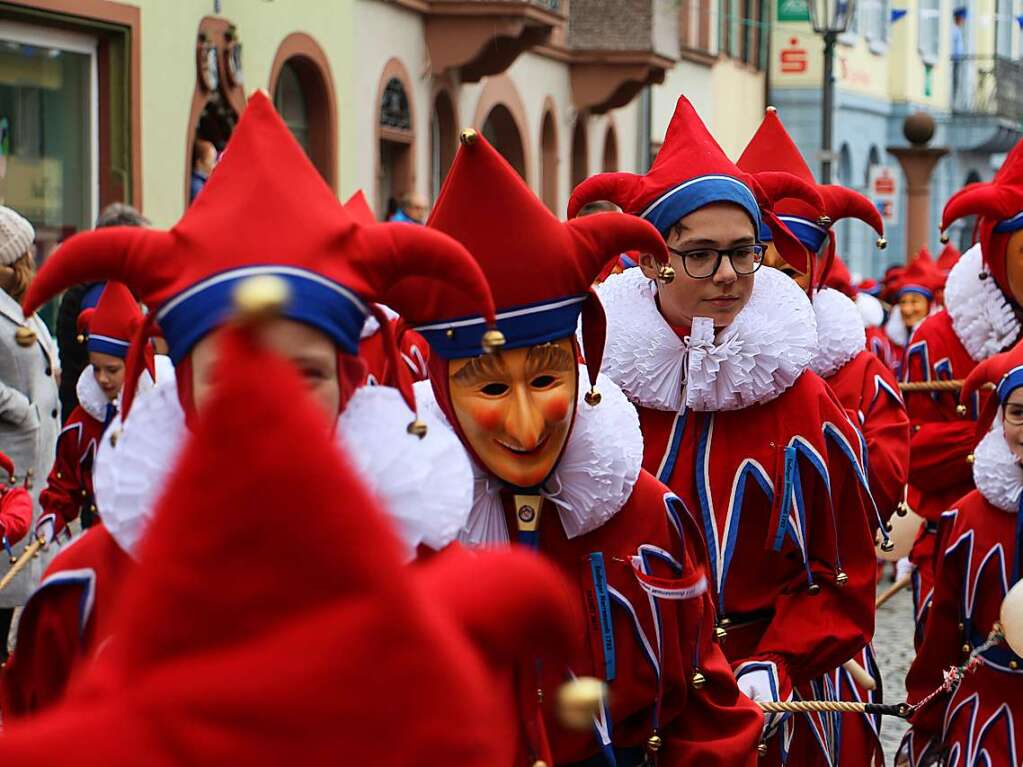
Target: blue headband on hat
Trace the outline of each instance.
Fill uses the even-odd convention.
[[[1018,366],[1010,371],[1002,378],[997,387],[997,393],[1000,403],[1003,405],[1013,391],[1023,385],[1023,366]]]
[[[1023,211],[1022,211],[1007,219],[1000,221],[993,230],[997,233],[1009,233],[1018,231],[1023,228]]]
[[[714,203],[733,203],[742,208],[751,218],[758,233],[763,229],[759,206],[751,190],[742,181],[727,175],[709,175],[691,179],[672,188],[661,195],[639,215],[655,226],[662,236],[666,236],[670,230],[680,219],[701,208]]]
[[[917,293],[922,295],[928,299],[929,301],[933,299],[933,292],[926,287],[916,284],[908,284],[900,289],[898,292],[898,296],[900,297],[907,293]]]

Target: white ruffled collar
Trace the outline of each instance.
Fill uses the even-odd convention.
[[[656,286],[636,268],[611,276],[597,289],[607,316],[607,335],[602,368],[637,405],[676,412],[684,406],[699,411],[737,410],[778,398],[808,369],[817,343],[817,328],[811,303],[796,283],[777,270],[766,268],[757,271],[751,299],[729,326],[715,334],[711,319],[696,317],[689,337],[682,341],[662,317],[655,302]]]
[[[406,431],[414,417],[395,388],[375,386],[357,389],[339,420],[337,438],[368,487],[374,491],[398,526],[401,539],[405,542],[410,560],[421,543],[438,550],[455,540],[464,526],[472,503],[472,470],[464,448],[445,422],[421,415],[429,430],[422,440]],[[115,444],[102,439],[94,471],[94,488],[98,509],[109,532],[126,552],[133,553],[146,528],[169,475],[174,468],[188,435],[174,380],[162,383],[136,402],[123,426],[117,416],[109,432],[119,434]]]
[[[102,423],[106,422],[107,410],[107,405],[111,404],[95,379],[94,367],[90,364],[85,368],[80,376],[76,385],[76,392],[79,403],[89,416]],[[168,379],[174,383],[174,368],[170,358],[164,355],[154,355],[154,370],[157,380],[162,381]],[[137,395],[141,396],[150,391],[155,385],[153,378],[147,370],[143,370],[138,382]],[[112,403],[119,412],[120,409],[121,392]]]
[[[818,345],[811,363],[812,371],[827,379],[866,349],[866,337],[863,321],[859,310],[854,302],[841,292],[830,288],[824,288],[816,292],[813,301],[813,306],[817,327]]]
[[[106,422],[107,407],[111,402],[101,388],[95,378],[93,365],[89,364],[82,372],[76,384],[76,392],[79,404],[88,415],[101,423]]]
[[[1000,408],[991,429],[980,442],[974,452],[973,475],[977,489],[989,503],[1006,512],[1018,512],[1020,496],[1023,491],[1023,469],[1005,441],[1001,418]]]
[[[888,319],[885,324],[884,329],[885,333],[891,342],[896,345],[903,348],[908,345],[912,332],[903,322],[901,313],[897,303],[891,307]]]
[[[993,278],[988,274],[983,280],[979,276],[986,272],[979,243],[972,247],[962,256],[949,273],[945,288],[945,302],[954,331],[973,361],[979,362],[1001,351],[1016,342],[1020,335],[1020,324],[1011,306]]]
[[[585,404],[584,387],[580,385],[575,422],[568,442],[557,467],[541,494],[557,509],[566,537],[575,538],[597,529],[613,517],[630,498],[642,465],[643,443],[637,412],[622,392],[609,378],[600,375],[596,385],[603,398],[596,407]],[[501,496],[506,486],[490,472],[473,461],[474,495],[472,511],[458,539],[470,546],[506,544],[510,538]],[[414,384],[421,413],[430,413],[436,418],[446,418],[436,400],[429,380]],[[586,368],[580,368],[580,381],[586,381]]]

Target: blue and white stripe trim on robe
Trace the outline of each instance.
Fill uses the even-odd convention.
[[[1023,366],[1019,366],[1009,371],[1000,381],[997,388],[997,393],[1001,404],[1005,403],[1011,393],[1017,388],[1023,385]]]
[[[653,224],[664,237],[681,218],[699,209],[713,203],[733,203],[744,209],[754,222],[756,231],[760,232],[761,224],[760,208],[750,188],[737,178],[725,175],[706,175],[688,180],[666,191],[640,213],[641,217]]]
[[[993,230],[997,233],[1011,233],[1023,229],[1023,211],[1021,211],[1011,217],[1000,221]]]
[[[112,337],[95,334],[89,334],[87,341],[87,351],[90,352],[102,353],[124,359],[127,355],[130,346],[130,342]]]
[[[497,328],[505,337],[505,349],[525,348],[574,336],[583,304],[588,299],[588,293],[558,299],[508,308],[496,314]],[[458,359],[483,355],[482,338],[488,328],[484,319],[478,315],[439,322],[414,328],[428,341],[432,351],[445,359]]]
[[[365,303],[351,290],[317,273],[300,268],[275,265],[261,265],[230,270],[213,275],[177,295],[161,308],[156,318],[170,348],[170,355],[175,364],[179,363],[204,336],[227,321],[232,311],[234,289],[240,281],[254,276],[269,275],[285,280],[290,289],[290,299],[282,313],[284,317],[306,324],[326,334],[347,354],[357,355],[361,333],[368,311]]]

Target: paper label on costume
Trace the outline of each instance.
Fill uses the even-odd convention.
[[[592,622],[599,631],[600,643],[600,655],[603,659],[604,665],[604,679],[609,682],[614,680],[616,676],[616,662],[613,624],[604,557],[601,552],[594,552],[588,556],[592,585]]]
[[[688,576],[681,578],[662,578],[649,575],[643,572],[641,559],[638,555],[630,558],[634,574],[643,589],[650,595],[661,599],[684,600],[702,596],[707,591],[707,580],[702,570],[696,570]]]

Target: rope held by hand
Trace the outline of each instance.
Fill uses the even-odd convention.
[[[859,713],[894,716],[905,718],[911,713],[912,709],[909,705],[904,703],[894,704],[881,704],[845,701],[829,701],[812,700],[808,701],[787,701],[783,702],[767,701],[756,701],[764,713],[803,713],[820,712],[843,713]]]

